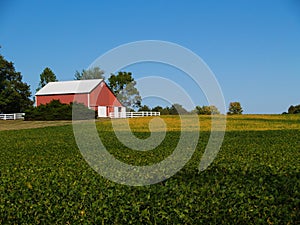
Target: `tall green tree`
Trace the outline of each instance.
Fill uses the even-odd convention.
[[[31,94],[29,85],[22,81],[22,76],[20,72],[16,72],[13,63],[8,61],[0,54],[0,113],[13,113],[22,112],[34,104],[30,98]]]
[[[104,75],[105,72],[98,67],[93,67],[93,68],[86,70],[82,70],[82,72],[81,73],[77,71],[75,73],[74,78],[75,80],[79,80],[96,79],[103,79],[105,78]]]
[[[134,80],[131,72],[118,72],[118,74],[117,75],[113,74],[112,73],[109,79],[108,78],[110,88],[111,88],[116,95],[118,95],[124,88],[125,90],[126,85],[132,82],[134,82]]]
[[[48,67],[46,67],[40,75],[40,80],[38,88],[35,90],[37,91],[39,90],[47,84],[47,83],[52,82],[56,82],[57,80],[56,76],[52,70]]]
[[[231,102],[229,106],[229,110],[227,114],[230,115],[238,115],[242,114],[243,110],[241,105],[240,102]]]
[[[118,72],[118,74],[117,75],[113,74],[111,76],[108,80],[109,82],[109,86],[114,93],[122,104],[129,109],[132,108],[137,108],[141,106],[141,97],[139,93],[139,92],[135,86],[136,82],[132,76],[132,73],[128,72]]]

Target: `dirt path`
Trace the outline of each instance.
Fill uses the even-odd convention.
[[[44,127],[53,126],[60,126],[65,125],[72,124],[72,121],[32,121],[14,120],[0,120],[0,131],[7,130],[13,130],[28,129]]]

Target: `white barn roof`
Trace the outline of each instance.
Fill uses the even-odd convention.
[[[104,80],[102,79],[90,79],[88,80],[80,80],[68,81],[54,82],[50,82],[38,91],[35,95],[46,95],[65,94],[74,94],[85,93],[89,93],[98,85]]]

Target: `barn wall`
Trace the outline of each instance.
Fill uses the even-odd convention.
[[[95,88],[90,94],[90,107],[96,110],[98,106],[110,106],[109,108],[111,108],[111,106],[118,106],[121,107],[122,105],[117,99],[110,89],[109,88],[106,83],[103,82]]]
[[[39,105],[48,103],[52,101],[53,100],[60,100],[61,103],[69,104],[75,100],[75,101],[79,103],[83,103],[84,105],[88,106],[88,94],[76,94],[76,96],[75,98],[75,94],[66,94],[62,95],[52,95],[40,96],[36,96],[36,105],[39,106]]]

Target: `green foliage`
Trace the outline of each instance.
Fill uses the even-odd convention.
[[[142,100],[138,90],[135,88],[136,82],[132,76],[132,72],[118,72],[118,74],[117,75],[111,74],[110,78],[108,79],[109,83],[109,86],[114,93],[122,104],[129,109],[132,108],[137,108],[141,106],[141,100]]]
[[[238,115],[242,114],[243,110],[241,106],[240,102],[231,102],[229,106],[229,110],[227,114],[230,115]]]
[[[300,105],[296,105],[296,106],[291,105],[288,110],[288,114],[300,114]]]
[[[24,112],[24,110],[30,107],[33,103],[30,99],[31,94],[30,90],[30,86],[23,82],[22,81],[22,76],[20,72],[16,72],[14,66],[12,62],[8,62],[1,54],[0,56],[0,113],[13,113]]]
[[[170,107],[167,106],[163,108],[164,107],[159,106],[153,107],[151,111],[158,112],[160,112],[161,115],[177,115],[181,114],[181,115],[190,113],[181,105],[176,103],[174,104]]]
[[[169,115],[170,113],[170,108],[168,107],[162,108],[164,107],[159,106],[155,106],[157,107],[152,108],[152,111],[156,112],[160,112],[161,115]]]
[[[38,91],[43,87],[50,82],[56,82],[57,80],[56,76],[52,70],[48,67],[46,67],[40,75],[40,80],[38,88],[35,90]]]
[[[104,76],[104,71],[102,70],[98,67],[93,67],[93,68],[86,70],[82,70],[82,72],[81,73],[77,71],[75,73],[74,78],[75,80],[79,80],[96,79],[102,79],[106,78]]]
[[[61,103],[59,100],[52,100],[51,102],[44,105],[43,104],[37,107],[32,107],[32,108],[25,111],[25,120],[40,120],[44,121],[61,120],[69,120],[76,119],[74,120],[83,119],[94,119],[97,114],[94,110],[91,110],[82,104],[77,103],[65,104]],[[72,112],[77,112],[75,113],[74,113],[72,118]]]
[[[72,126],[63,126],[13,131],[1,131],[0,150],[0,224],[299,224],[300,213],[299,144],[299,130],[258,131],[232,131],[227,133],[221,150],[212,165],[205,171],[198,173],[196,169],[209,137],[209,132],[201,132],[197,149],[192,159],[181,171],[171,178],[163,182],[153,185],[141,187],[131,187],[117,184],[107,180],[92,170],[83,158],[74,140]],[[119,159],[137,165],[160,161],[171,153],[176,145],[181,132],[168,131],[164,142],[158,147],[152,151],[131,151],[119,142],[113,131],[108,131],[101,122],[97,127],[100,137],[105,144],[109,152]],[[148,136],[148,132],[142,132],[139,136]]]
[[[150,107],[146,105],[142,105],[144,106],[139,107],[138,111],[151,111]]]
[[[199,115],[215,115],[220,114],[220,113],[217,107],[213,105],[209,106],[196,106],[195,110],[193,111]]]
[[[117,75],[111,74],[112,75],[108,78],[109,84],[109,86],[116,95],[117,95],[125,88],[128,83],[134,82],[134,80],[131,72],[118,72],[118,74]]]
[[[172,115],[179,115],[188,114],[188,111],[181,105],[176,103],[172,105],[169,110],[169,114]]]

